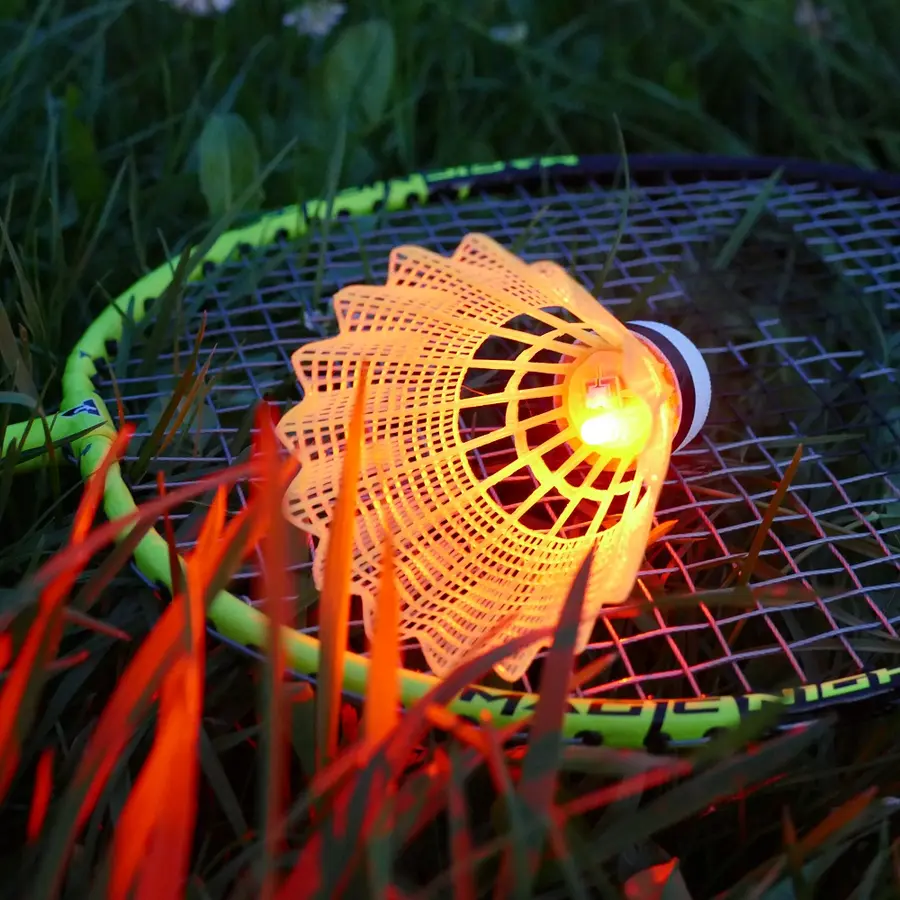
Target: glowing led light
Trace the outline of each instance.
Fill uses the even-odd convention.
[[[626,405],[601,411],[587,418],[581,423],[579,431],[581,440],[589,446],[605,450],[617,456],[636,456],[648,442],[652,428],[652,413],[649,406],[639,398],[635,398]]]

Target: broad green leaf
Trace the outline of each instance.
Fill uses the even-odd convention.
[[[365,127],[374,127],[382,121],[393,84],[395,69],[395,42],[393,30],[388,22],[378,18],[352,26],[343,32],[327,55],[324,68],[324,91],[330,113],[339,115],[358,110]]]
[[[211,215],[220,216],[235,207],[240,196],[258,180],[260,173],[260,156],[256,138],[242,117],[234,113],[214,113],[207,120],[199,138],[198,149],[200,186]],[[260,188],[245,205],[245,210],[258,209],[263,199],[263,192]]]

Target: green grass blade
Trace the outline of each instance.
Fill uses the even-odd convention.
[[[149,436],[143,443],[137,459],[132,467],[132,475],[135,480],[140,480],[146,472],[150,460],[163,449],[170,423],[182,407],[177,423],[181,422],[190,404],[190,398],[196,390],[204,372],[208,369],[211,359],[207,360],[200,374],[194,374],[205,333],[205,315],[199,329],[187,367],[181,375],[163,411]]]
[[[722,271],[728,268],[765,210],[775,190],[783,175],[783,168],[779,168],[771,174],[761,188],[759,193],[751,203],[714,260],[713,267],[714,271]]]
[[[618,117],[614,116],[618,148],[622,163],[625,183],[619,221],[612,245],[606,256],[600,275],[594,285],[594,293],[599,297],[603,291],[612,268],[615,263],[618,250],[627,227],[629,207],[631,198],[631,185],[630,172],[624,138]]]

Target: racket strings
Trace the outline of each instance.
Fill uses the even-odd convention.
[[[898,313],[898,248],[887,233],[898,204],[864,193],[804,184],[778,187],[767,203],[772,238],[748,242],[724,275],[708,274],[708,261],[760,190],[760,182],[701,181],[635,188],[626,232],[603,292],[604,304],[623,318],[643,302],[649,316],[687,331],[705,351],[716,386],[715,404],[702,440],[674,458],[657,508],[657,522],[675,522],[662,540],[648,548],[636,596],[718,591],[748,551],[767,507],[799,442],[805,453],[758,559],[751,581],[757,592],[782,593],[780,605],[739,607],[700,602],[599,620],[584,656],[617,655],[602,685],[587,685],[585,691],[656,697],[722,693],[836,676],[891,658],[866,649],[880,635],[890,636],[900,620],[900,523],[896,449],[900,444],[896,411],[896,372],[880,352],[877,332],[841,318],[831,297],[874,308],[883,321],[896,324]],[[288,361],[298,345],[334,331],[326,300],[342,286],[384,280],[390,249],[410,241],[449,254],[463,234],[478,228],[511,245],[544,212],[521,253],[528,260],[553,257],[591,290],[600,277],[618,225],[621,197],[571,184],[540,197],[523,190],[438,203],[331,226],[327,241],[315,238],[255,248],[248,258],[226,261],[189,290],[204,294],[208,323],[200,359],[216,348],[207,378],[213,382],[183,438],[172,442],[155,461],[176,484],[240,458],[248,443],[248,410],[259,397],[272,397],[285,409],[299,399]],[[138,334],[116,377],[128,416],[138,427],[138,441],[149,439],[174,381],[174,363],[185,366],[200,322],[194,319],[178,337],[178,350],[161,349],[152,376],[136,376],[144,338]],[[298,540],[294,569],[308,605],[315,543]],[[202,510],[182,510],[177,523],[184,548],[192,542]],[[250,597],[257,567],[251,566],[235,580],[234,592]],[[156,490],[149,477],[132,489],[138,499]],[[522,681],[527,689],[539,681],[540,659]],[[99,384],[111,410],[116,404],[109,378]],[[666,274],[671,276],[646,297],[647,285]],[[264,278],[250,275],[269,260]],[[793,251],[794,273],[784,274]],[[246,498],[234,490],[235,507]],[[785,243],[796,249],[769,252]]]

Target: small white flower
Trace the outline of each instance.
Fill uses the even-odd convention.
[[[507,25],[500,25],[492,27],[489,32],[491,39],[497,42],[512,46],[524,43],[528,36],[528,25],[524,22],[517,22]]]
[[[166,0],[170,5],[182,11],[201,16],[211,15],[215,13],[223,13],[230,9],[234,4],[235,0]]]
[[[346,12],[346,4],[327,0],[310,0],[283,16],[283,24],[287,27],[294,29],[299,35],[315,37],[326,37],[338,23]]]

